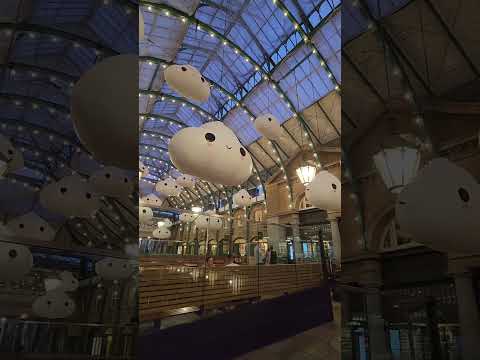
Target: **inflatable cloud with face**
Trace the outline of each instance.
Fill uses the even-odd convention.
[[[0,280],[19,280],[24,278],[30,271],[33,266],[33,257],[28,247],[16,244],[0,242]]]
[[[93,173],[89,180],[90,183],[98,194],[116,198],[125,198],[133,192],[134,186],[132,181],[123,170],[113,167],[107,166]]]
[[[87,218],[92,216],[101,206],[99,196],[95,194],[95,190],[92,185],[82,179],[78,176],[73,175],[65,177],[56,182],[47,185],[40,191],[40,204],[46,209],[56,214],[68,217],[82,217]]]
[[[175,182],[180,186],[183,187],[189,188],[191,189],[195,187],[195,179],[194,177],[189,175],[183,174],[176,178]]]
[[[71,98],[71,115],[77,135],[85,146],[93,155],[95,159],[104,164],[134,170],[138,167],[138,139],[132,135],[138,132],[138,55],[128,54],[108,57],[95,65],[92,69],[88,70],[74,86]]]
[[[172,162],[179,170],[210,182],[230,186],[239,185],[246,181],[251,175],[253,163],[250,155],[241,144],[233,132],[221,122],[216,121],[207,123],[198,128],[191,127],[183,129],[176,133],[169,145],[169,151]]]
[[[214,231],[219,230],[221,229],[223,224],[222,219],[221,217],[217,216],[200,215],[196,218],[195,222],[196,226],[200,229],[207,229],[210,231]]]
[[[14,219],[7,224],[7,228],[13,232],[16,235],[22,238],[39,240],[44,241],[50,241],[54,240],[56,233],[55,229],[52,228],[47,221],[46,221],[33,212],[30,212],[26,214],[18,217]]]
[[[161,239],[161,240],[168,239],[171,237],[171,233],[169,229],[165,227],[161,227],[154,230],[152,235],[154,238]]]
[[[257,131],[262,135],[268,139],[276,141],[280,140],[282,136],[282,129],[278,120],[271,114],[266,114],[256,118],[254,124]]]
[[[480,187],[475,179],[465,170],[446,159],[440,158],[432,161],[422,169],[413,181],[404,188],[397,198],[396,211],[396,217],[401,230],[412,236],[413,240],[436,250],[450,252],[480,252],[480,242],[478,238],[480,231],[480,222],[478,216],[480,212]]]
[[[236,205],[240,207],[244,207],[249,206],[252,204],[253,200],[249,193],[244,189],[242,189],[233,195],[233,200]]]
[[[34,301],[32,308],[33,312],[37,315],[44,318],[51,319],[61,319],[70,317],[75,311],[76,306],[74,301],[64,292],[60,290],[54,290],[52,291],[48,291],[45,295],[41,296]]]
[[[169,65],[164,71],[164,77],[169,86],[183,96],[187,98],[202,102],[206,102],[210,95],[210,85],[197,69],[189,65]]]
[[[159,197],[154,194],[150,194],[145,196],[140,199],[140,204],[150,206],[161,206],[162,202],[163,202]]]
[[[143,223],[150,221],[153,217],[153,212],[151,208],[147,207],[140,206],[139,209],[139,220],[142,224]]]
[[[337,177],[327,171],[324,170],[317,173],[311,183],[306,186],[305,195],[312,205],[318,208],[331,211],[341,211],[341,183]]]
[[[193,221],[194,221],[197,216],[197,215],[189,213],[181,213],[179,216],[179,218],[180,222],[185,223],[189,223]]]
[[[170,178],[169,178],[162,180],[158,181],[155,187],[156,191],[163,194],[167,196],[178,196],[182,190],[182,187],[176,183],[174,179]]]
[[[59,274],[59,279],[55,278],[49,278],[44,280],[45,284],[46,292],[51,291],[72,292],[77,290],[79,286],[79,281],[74,277],[72,273],[67,271],[63,271],[63,272]]]
[[[103,279],[109,281],[117,280],[121,280],[129,278],[133,273],[134,269],[129,261],[125,259],[109,258],[105,258],[95,263],[95,270],[97,274]]]
[[[22,153],[14,148],[11,142],[7,138],[0,134],[0,176],[4,174],[9,172],[13,172],[20,169],[24,167],[24,162]],[[1,173],[3,168],[3,174]]]

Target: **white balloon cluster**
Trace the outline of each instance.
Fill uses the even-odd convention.
[[[403,188],[397,199],[396,208],[396,218],[401,230],[410,235],[415,242],[421,243],[433,249],[448,252],[480,253],[480,222],[478,216],[480,212],[480,186],[474,177],[464,169],[443,158],[433,160],[421,170],[413,181]]]
[[[153,217],[153,212],[151,208],[142,206],[139,206],[139,222],[141,223],[145,223],[150,221]]]

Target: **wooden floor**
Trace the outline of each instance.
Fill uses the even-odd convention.
[[[272,359],[293,360],[340,360],[341,356],[340,341],[341,337],[340,310],[340,303],[334,303],[334,322],[327,323],[291,337],[287,339],[270,345],[236,358],[232,360],[268,360]]]

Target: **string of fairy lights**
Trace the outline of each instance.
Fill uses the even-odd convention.
[[[276,91],[278,97],[284,101],[286,106],[292,113],[294,118],[298,118],[303,134],[308,140],[308,146],[312,150],[316,167],[321,168],[318,152],[315,150],[314,141],[304,119],[302,114],[296,111],[291,101],[286,94],[281,88],[278,82],[273,79],[270,73],[259,64],[243,50],[222,34],[214,29],[209,25],[178,10],[162,4],[157,4],[146,1],[140,1],[150,12],[157,11],[162,15],[168,17],[172,16],[180,19],[182,23],[195,26],[197,31],[202,31],[208,34],[210,38],[218,38],[222,45],[228,47],[236,54],[242,57],[254,70],[262,75],[263,82],[271,83],[272,90]],[[282,12],[284,16],[291,21],[293,28],[301,34],[304,44],[311,49],[311,53],[319,59],[321,67],[325,70],[328,78],[331,82],[335,91],[340,92],[341,88],[329,66],[328,62],[317,48],[314,41],[303,29],[301,25],[297,23],[293,15],[281,1],[272,1]],[[289,203],[289,208],[293,208],[293,192],[285,167],[281,158],[278,153],[278,145],[269,141],[273,155],[272,159],[275,159],[280,169],[283,173],[283,178],[287,183],[286,187],[288,191]],[[216,84],[210,83],[222,94],[226,95],[228,100],[236,102],[234,109],[238,109],[249,115],[251,122],[255,121],[255,117],[242,101],[238,101],[230,94]],[[191,104],[183,99],[172,98],[174,96],[162,94],[160,98],[163,102],[167,98],[173,103],[179,102],[183,106],[191,105],[192,111],[199,111],[200,116],[206,116],[210,121],[214,115],[204,113],[200,107]],[[165,69],[168,64],[159,59],[150,58],[145,59],[147,64],[160,66]],[[139,96],[146,95],[153,99],[158,93],[150,91],[141,91]],[[261,178],[257,170],[256,171],[257,180]]]

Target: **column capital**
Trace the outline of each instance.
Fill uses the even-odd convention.
[[[341,211],[327,211],[327,218],[329,221],[336,220],[341,217]]]

